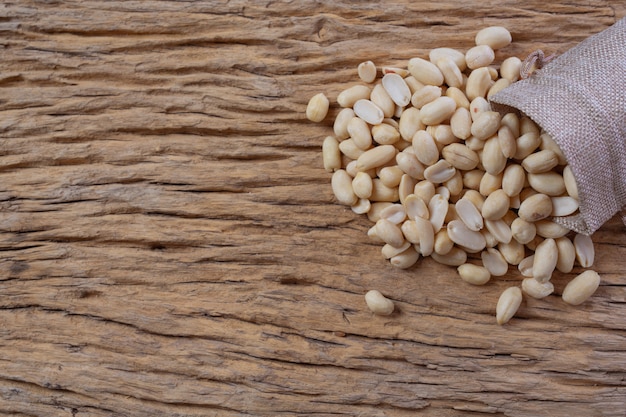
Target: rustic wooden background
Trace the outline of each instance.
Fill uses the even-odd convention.
[[[626,233],[616,218],[594,235],[602,284],[593,299],[578,308],[565,305],[558,295],[524,302],[518,316],[503,328],[495,325],[494,310],[500,291],[521,278],[515,273],[479,288],[463,284],[452,270],[427,259],[408,271],[393,270],[379,255],[380,246],[367,241],[368,220],[333,202],[328,175],[323,169],[319,150],[337,109],[321,125],[308,122],[303,115],[309,96],[323,91],[333,100],[341,89],[356,82],[356,65],[369,58],[379,65],[405,66],[408,59],[440,46],[471,48],[476,31],[488,25],[506,25],[516,42],[497,56],[523,56],[538,48],[559,54],[626,15],[624,1],[577,0],[403,1],[103,1],[5,0],[0,6],[0,414],[4,416],[519,416],[625,416],[626,404]],[[365,308],[363,294],[377,288],[396,301],[398,311],[389,317],[375,317]],[[573,273],[554,277],[558,294]]]

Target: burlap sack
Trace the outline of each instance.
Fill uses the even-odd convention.
[[[536,71],[529,78],[517,82],[493,96],[491,102],[494,109],[503,113],[509,112],[514,108],[527,115],[552,136],[563,152],[577,181],[580,203],[579,214],[553,219],[557,222],[580,233],[591,234],[626,206],[626,17],[611,27],[589,38]]]

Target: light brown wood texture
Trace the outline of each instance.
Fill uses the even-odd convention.
[[[496,56],[524,56],[536,49],[559,54],[626,15],[624,1],[354,1],[6,1],[0,3],[0,414],[4,416],[516,416],[624,416],[626,408],[626,240],[624,227],[616,217],[595,234],[596,267],[604,280],[593,298],[577,308],[566,305],[558,295],[573,274],[555,274],[556,294],[544,300],[525,299],[517,316],[502,328],[495,323],[495,304],[502,290],[521,281],[517,272],[478,288],[462,283],[454,270],[426,259],[407,271],[393,269],[366,235],[370,222],[334,202],[328,173],[322,168],[321,143],[331,128],[337,105],[320,125],[305,120],[304,111],[309,97],[323,91],[333,100],[344,87],[357,83],[356,66],[368,59],[379,65],[406,66],[407,60],[442,45],[467,50],[480,27],[502,24],[511,30],[515,42]],[[394,300],[398,311],[388,317],[372,316],[362,298],[368,289],[378,289]]]

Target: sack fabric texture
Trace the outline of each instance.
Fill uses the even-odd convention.
[[[528,78],[517,82],[493,96],[490,101],[493,109],[504,114],[516,109],[529,117],[552,136],[563,152],[576,180],[579,194],[579,213],[569,216],[552,218],[556,222],[579,233],[590,235],[621,210],[626,225],[626,218],[623,211],[626,207],[626,17],[610,27],[590,37],[537,70]]]

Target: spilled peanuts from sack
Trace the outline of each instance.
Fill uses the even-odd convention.
[[[515,316],[524,296],[540,299],[553,299],[554,286],[551,281],[554,270],[569,275],[575,266],[590,268],[595,260],[591,237],[572,233],[552,218],[579,214],[579,197],[575,179],[561,151],[549,134],[528,117],[514,113],[501,114],[490,109],[489,97],[519,80],[522,61],[517,57],[504,55],[512,39],[510,32],[502,26],[491,26],[477,32],[474,41],[465,51],[446,47],[432,49],[427,56],[416,56],[408,60],[405,67],[378,66],[374,62],[365,60],[355,68],[356,82],[339,93],[333,105],[339,108],[330,133],[322,143],[323,168],[331,174],[331,187],[336,201],[367,217],[376,224],[368,230],[369,239],[381,245],[382,258],[394,267],[409,270],[425,256],[456,269],[463,281],[475,285],[492,285],[493,277],[515,275],[527,277],[502,293],[495,309],[497,324],[505,324]],[[600,276],[589,270],[571,280],[563,293],[563,300],[572,305],[580,304],[591,296],[600,283]],[[328,115],[330,103],[323,93],[317,93],[307,104],[307,119],[320,122]],[[366,294],[367,305],[376,314],[391,314],[394,304],[376,290]]]

